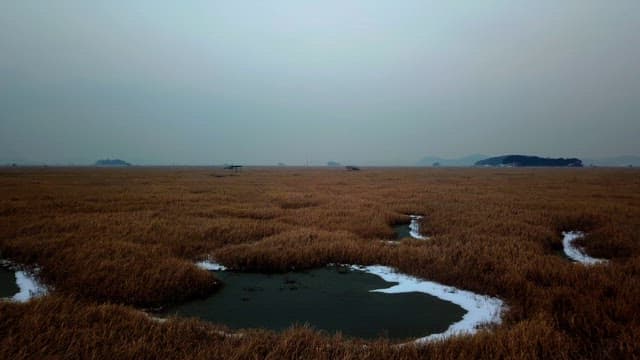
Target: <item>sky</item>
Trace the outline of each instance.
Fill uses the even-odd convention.
[[[55,164],[89,164],[104,158],[119,158],[138,164],[175,164],[206,165],[228,163],[274,165],[278,163],[323,165],[329,160],[358,165],[412,165],[425,156],[457,157],[472,154],[533,154],[542,156],[595,158],[619,155],[640,155],[640,1],[547,0],[529,1],[334,0],[132,1],[5,0],[0,3],[0,162],[29,162]]]

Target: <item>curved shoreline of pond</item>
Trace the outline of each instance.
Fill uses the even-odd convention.
[[[365,266],[351,265],[351,268],[376,275],[388,282],[397,282],[398,284],[385,289],[377,289],[372,291],[390,294],[413,292],[421,292],[455,304],[467,311],[461,320],[451,325],[445,332],[428,335],[413,341],[418,344],[427,343],[433,341],[443,340],[456,335],[471,335],[478,331],[479,326],[493,324],[501,324],[501,315],[505,308],[504,302],[497,298],[479,294],[411,276],[406,274],[399,273],[393,268],[381,265]]]
[[[426,240],[430,237],[421,234],[420,224],[420,220],[424,218],[424,216],[420,215],[409,214],[410,222],[397,225],[396,224],[393,228],[396,235],[396,240],[381,240],[384,242],[391,245],[398,245],[400,240],[404,238],[410,238],[420,240]]]
[[[48,293],[47,287],[40,283],[37,279],[35,274],[38,270],[36,267],[32,272],[19,269],[22,267],[3,259],[2,264],[6,270],[14,271],[15,283],[18,289],[17,293],[10,297],[5,297],[1,300],[6,300],[24,303],[34,298],[42,296]]]
[[[420,229],[420,225],[419,221],[424,217],[420,215],[410,215],[411,220],[409,226],[410,232],[410,236],[415,239],[421,240],[425,240],[429,238],[428,236],[421,235]]]
[[[608,260],[604,259],[595,258],[591,257],[584,252],[584,249],[574,244],[574,241],[579,238],[584,237],[585,233],[578,231],[569,231],[562,233],[563,237],[563,250],[565,255],[570,259],[584,265],[590,265],[603,264],[608,262]]]
[[[228,269],[224,266],[211,260],[203,260],[195,263],[196,266],[204,270],[213,271],[224,271]]]
[[[373,292],[377,292],[389,294],[419,292],[433,296],[441,300],[450,302],[459,306],[466,311],[461,320],[450,325],[446,331],[421,337],[414,340],[415,344],[422,344],[434,341],[443,340],[453,336],[462,335],[471,335],[477,332],[481,325],[499,325],[502,320],[501,316],[506,307],[501,299],[479,294],[415,277],[410,275],[400,273],[395,269],[391,267],[380,265],[363,266],[357,265],[346,265],[351,269],[375,275],[387,282],[398,283],[388,288],[369,290]],[[205,260],[195,264],[202,269],[213,271],[226,271],[226,267],[211,260]]]

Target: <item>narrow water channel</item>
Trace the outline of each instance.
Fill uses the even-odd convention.
[[[408,224],[400,224],[402,225],[397,225],[393,227],[393,229],[396,235],[396,239],[398,240],[411,237],[410,232],[411,232],[410,225]]]
[[[419,215],[409,215],[411,220],[409,224],[401,224],[393,227],[394,231],[396,235],[396,239],[399,240],[405,238],[412,238],[422,240],[429,238],[421,234],[420,221],[423,217]]]
[[[230,271],[216,272],[216,276],[225,283],[224,287],[209,298],[190,302],[168,309],[164,316],[174,315],[199,318],[216,323],[221,323],[235,329],[246,328],[264,328],[276,330],[283,330],[295,324],[308,324],[318,329],[330,332],[340,332],[349,336],[365,338],[387,337],[391,339],[412,339],[443,332],[452,324],[461,320],[467,311],[457,305],[420,292],[395,293],[370,292],[372,290],[390,288],[398,283],[385,281],[378,276],[354,269],[330,266],[305,272],[278,274],[242,273]]]

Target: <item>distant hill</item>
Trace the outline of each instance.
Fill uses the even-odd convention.
[[[582,160],[575,158],[544,158],[536,156],[518,155],[505,155],[481,160],[475,163],[476,166],[499,166],[522,167],[582,167]]]
[[[341,164],[335,161],[328,161],[327,164],[327,166],[332,167],[337,167],[341,166]]]
[[[610,166],[615,167],[622,166],[626,167],[627,166],[640,166],[640,156],[614,156],[616,157],[611,157],[595,159],[584,159],[583,162],[585,165],[604,166]]]
[[[458,158],[448,159],[437,157],[430,156],[424,157],[415,164],[418,166],[435,166],[456,167],[473,166],[476,162],[487,158],[487,155],[476,154]]]
[[[96,161],[95,166],[108,167],[124,167],[131,166],[131,164],[122,160],[118,159],[104,159]]]

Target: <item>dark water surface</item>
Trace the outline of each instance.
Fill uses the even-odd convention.
[[[16,283],[15,271],[0,267],[0,298],[5,298],[12,297],[20,291]]]
[[[393,227],[394,231],[396,234],[396,239],[411,238],[410,231],[410,224],[401,224],[403,225],[398,225]]]
[[[271,275],[255,273],[216,272],[216,276],[226,284],[222,289],[207,299],[194,301],[168,309],[165,315],[175,315],[200,318],[208,321],[225,324],[232,328],[266,328],[276,330],[286,329],[294,324],[308,324],[318,329],[334,332],[340,331],[345,335],[364,338],[383,336],[395,339],[415,338],[445,331],[451,324],[460,320],[466,312],[459,306],[422,293],[385,294],[368,292],[374,289],[387,288],[396,284],[387,282],[378,277],[364,272],[327,267],[304,272]]]

